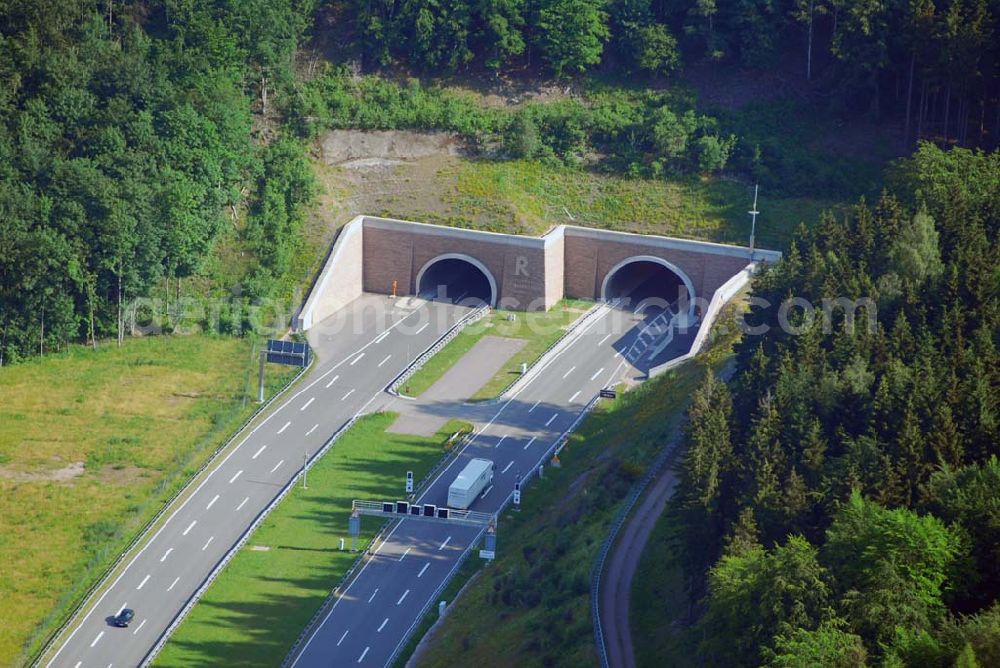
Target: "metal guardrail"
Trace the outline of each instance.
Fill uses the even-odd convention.
[[[422,353],[387,386],[386,391],[394,396],[408,397],[400,392],[399,388],[411,377],[432,357],[460,333],[464,328],[486,316],[492,308],[488,305],[480,307],[464,317],[433,344]]]
[[[415,631],[438,598],[450,582],[453,575],[466,561],[479,541],[486,528],[484,527],[477,534],[459,557],[450,574],[435,590],[418,613],[413,622],[387,660],[385,665],[390,666],[396,661]]]
[[[252,524],[246,529],[238,540],[219,561],[168,627],[160,637],[153,648],[142,661],[141,666],[150,666],[169,638],[212,583],[267,517],[297,484],[304,472],[307,472],[310,465],[326,453],[333,445],[357,420],[359,416],[355,414],[336,431],[317,452],[310,457],[297,475],[290,479],[270,504],[259,513]]]
[[[595,642],[602,668],[610,668],[600,615],[600,591],[601,579],[607,557],[615,541],[629,514],[644,491],[672,457],[677,449],[675,444],[674,447],[664,449],[654,460],[642,478],[633,488],[619,512],[616,516],[611,529],[606,537],[596,558],[591,573],[591,589],[593,628]]]
[[[104,587],[109,578],[136,547],[148,538],[147,534],[156,526],[176,501],[189,491],[192,484],[209,468],[214,464],[217,458],[237,440],[248,426],[252,423],[311,368],[312,360],[310,366],[302,368],[291,378],[271,397],[257,408],[228,439],[211,454],[202,465],[174,495],[162,505],[159,511],[135,533],[134,537],[113,562],[87,591],[62,625],[52,633],[35,656],[30,658],[28,664],[33,668],[39,666],[42,660],[52,649],[54,644],[66,631],[83,608],[89,603],[92,596]]]
[[[598,312],[602,311],[607,302],[597,302],[592,306],[581,316],[555,341],[550,345],[528,365],[525,373],[515,378],[493,398],[482,403],[497,403],[504,400],[506,395],[517,385],[529,377],[540,361],[544,359],[557,347],[564,343],[567,338],[584,324],[592,319]]]
[[[384,522],[365,549],[360,551],[356,559],[341,578],[305,626],[300,634],[281,663],[282,668],[288,667],[298,654],[300,645],[310,636],[310,632],[318,621],[338,599],[337,595],[353,578],[358,566],[366,557],[370,556],[371,547],[377,544],[384,534],[389,526],[396,526],[398,522]]]
[[[387,531],[389,527],[395,528],[403,518],[392,521],[384,522],[365,550],[360,551],[356,559],[341,578],[299,635],[282,662],[282,668],[288,668],[297,655],[302,644],[312,635],[312,631],[316,623],[330,608],[339,598],[339,592],[345,591],[354,578],[356,572],[363,561],[371,555],[371,549]],[[437,477],[435,474],[453,461],[476,432],[474,431],[465,435],[421,480],[415,487],[414,498],[418,498],[424,494]]]

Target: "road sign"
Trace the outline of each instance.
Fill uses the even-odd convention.
[[[406,493],[413,493],[414,483],[414,476],[412,471],[407,471],[406,476]]]
[[[515,484],[513,495],[513,502],[516,506],[520,505],[521,500],[520,479]]]
[[[303,367],[308,366],[311,358],[311,349],[307,343],[269,339],[267,343],[266,352],[266,358],[267,362],[272,363]]]
[[[480,550],[479,555],[481,559],[490,560],[494,560],[496,556],[495,551],[493,551],[482,549],[484,550]]]
[[[599,394],[601,398],[614,399],[616,398],[617,394],[616,390],[612,388],[604,388],[600,390]]]

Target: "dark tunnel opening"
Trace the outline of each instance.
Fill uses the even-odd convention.
[[[477,266],[466,260],[458,258],[445,258],[435,262],[425,269],[419,280],[417,293],[420,297],[431,300],[446,301],[468,305],[489,304],[494,303],[493,288],[487,275]]]
[[[661,264],[647,260],[638,260],[621,266],[607,280],[604,295],[605,300],[628,299],[621,305],[627,308],[652,312],[658,312],[668,305],[672,305],[679,300],[689,301],[690,296],[684,282],[678,274]]]

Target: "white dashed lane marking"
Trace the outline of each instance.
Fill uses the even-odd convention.
[[[182,534],[182,535],[186,536],[190,531],[197,523],[197,520],[193,520],[190,524],[185,530]]]
[[[514,462],[513,463],[513,459],[502,471],[502,474],[504,474],[510,469]]]
[[[283,464],[284,460],[282,459],[271,469],[270,473],[273,473]]]
[[[411,590],[407,589],[402,595],[397,602],[397,606],[401,604],[405,599]]]
[[[216,502],[220,497],[220,495],[216,494],[213,498],[208,504],[206,507],[206,510],[209,510]]]
[[[565,379],[576,369],[575,365],[569,369],[563,376],[562,378]]]
[[[499,446],[508,436],[509,435],[505,434],[498,440],[494,447],[499,447]]]
[[[161,563],[164,562],[169,555],[173,550],[173,548],[168,548],[161,558],[160,561]]]
[[[359,362],[365,355],[365,353],[363,352],[355,358],[354,359],[350,364],[350,366],[352,366]]]
[[[279,429],[277,433],[280,434],[284,432],[291,424],[291,423],[292,422],[288,421]]]
[[[312,433],[317,429],[319,425],[317,424],[315,425],[307,431],[305,435],[308,436]]]
[[[329,388],[339,379],[339,375],[335,375],[326,385],[327,386],[324,387]]]
[[[201,551],[205,551],[213,541],[215,536],[211,536],[213,537],[210,537],[201,550]]]
[[[530,413],[531,412],[540,404],[540,400],[538,401],[536,401],[529,410],[528,412]]]
[[[350,389],[342,398],[342,401],[347,399],[355,390],[354,389]]]
[[[569,403],[573,403],[580,394],[582,392],[578,391],[569,399]]]
[[[175,579],[167,589],[168,592],[171,591],[174,587],[179,581],[179,577],[176,577]]]
[[[537,437],[533,436],[526,444],[523,449],[526,450],[530,447]],[[506,469],[503,471],[506,472]]]
[[[449,542],[451,538],[451,536],[450,536],[445,539],[445,541],[439,546],[438,551],[442,550],[446,547]]]
[[[366,647],[364,651],[362,653],[357,662],[358,664],[362,663],[362,662],[367,654],[368,654],[370,647]]]
[[[429,566],[430,564],[428,561],[422,568],[418,574],[418,578],[422,577],[422,576]]]
[[[230,484],[234,483],[239,476],[243,473],[243,470],[239,470],[230,480],[229,482]]]
[[[236,508],[235,510],[238,511],[249,501],[249,497],[246,497]]]
[[[550,426],[553,421],[557,418],[559,414],[558,413],[554,413],[546,423],[545,425],[546,427]]]
[[[383,366],[392,356],[391,354],[385,357],[378,365],[379,368]]]
[[[90,647],[94,647],[100,640],[103,636],[105,631],[101,631],[97,636],[92,642],[90,646]]]
[[[252,459],[256,459],[266,448],[267,447],[266,445],[262,445],[256,452],[252,457]]]
[[[344,639],[345,639],[349,632],[349,630],[345,630],[344,634],[341,637],[336,646],[340,646]]]
[[[146,583],[148,582],[151,576],[148,573],[145,577],[139,584],[136,588],[137,590],[141,590]]]
[[[300,412],[305,410],[314,402],[315,398],[316,397],[312,397],[300,408]]]
[[[378,628],[376,632],[381,632],[386,625],[388,621],[388,618],[385,618]]]
[[[604,367],[603,367],[593,374],[590,380],[592,381],[596,379],[600,374],[604,372]]]
[[[368,600],[368,604],[369,602],[370,604],[375,597],[379,590],[380,589],[376,588]]]

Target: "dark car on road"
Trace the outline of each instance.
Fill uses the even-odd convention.
[[[112,618],[111,622],[113,626],[121,628],[127,628],[129,624],[134,618],[134,613],[133,609],[123,608],[116,616]]]

